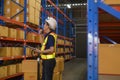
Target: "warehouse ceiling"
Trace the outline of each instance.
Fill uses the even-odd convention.
[[[61,9],[66,7],[67,11],[67,15],[69,16],[69,13],[72,12],[72,18],[76,25],[82,25],[86,26],[86,15],[87,7],[86,9],[87,1],[88,0],[57,0],[59,1],[59,5],[58,5]],[[55,0],[51,0],[55,3],[57,1]],[[71,8],[68,8],[68,6],[69,4]]]

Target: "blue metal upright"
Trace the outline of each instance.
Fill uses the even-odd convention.
[[[27,0],[24,0],[24,24],[26,24],[27,20]],[[26,36],[27,32],[26,28],[24,28],[24,38],[26,41]],[[24,45],[24,55],[26,55],[26,42]]]
[[[4,0],[0,0],[0,16],[3,16],[4,14]],[[4,25],[4,23],[1,19],[0,21],[0,24],[3,25]]]
[[[98,21],[97,23],[98,19],[98,13],[97,6],[97,2],[96,1],[98,0],[88,0],[88,6],[87,10],[88,14],[88,36],[87,34],[88,38],[88,44],[87,42],[88,46],[88,61],[87,59],[88,65],[88,78],[87,76],[88,80],[98,80],[98,68],[97,70],[98,66],[97,68],[98,64],[98,59],[97,61],[98,57],[97,55],[98,55],[97,49],[98,51],[97,47],[98,41]]]
[[[42,12],[42,29],[44,26],[46,15],[46,2],[47,4],[46,0],[41,0],[42,2],[42,6],[44,10]]]
[[[66,36],[66,21],[67,21],[65,17],[64,19],[64,36]],[[64,8],[64,13],[66,13],[66,8]]]
[[[70,39],[72,36],[72,32],[73,34],[72,29],[72,24],[73,23],[69,22],[70,32],[69,33],[70,37],[69,35]],[[69,16],[72,20],[72,11],[69,12]]]
[[[57,23],[56,32],[58,35],[58,26],[59,28],[58,19],[59,14],[57,9],[56,12],[56,17]],[[56,6],[58,6],[59,2],[60,1],[56,0]]]

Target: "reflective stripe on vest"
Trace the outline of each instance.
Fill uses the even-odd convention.
[[[55,58],[56,48],[56,43],[57,35],[55,33],[51,33],[48,35],[52,35],[54,37],[55,41],[54,46],[55,52],[50,54],[44,55],[45,54],[41,54],[41,58],[44,59],[51,59]],[[41,51],[44,51],[46,46],[45,46],[48,40],[48,36],[47,36],[44,41],[41,48]]]

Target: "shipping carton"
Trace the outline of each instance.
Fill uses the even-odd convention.
[[[0,69],[0,78],[6,77],[7,75],[7,66],[1,66]]]
[[[113,44],[115,45],[111,44],[99,44],[99,51],[98,49],[99,53],[98,60],[99,62],[98,63],[99,67],[98,65],[99,70],[99,74],[120,74],[120,57],[119,59],[120,53],[120,44]]]
[[[25,72],[24,75],[24,80],[37,80],[37,72]]]
[[[115,4],[120,4],[120,0],[103,0],[104,2],[104,3],[112,5]]]
[[[8,75],[12,75],[16,74],[16,64],[12,65],[8,65],[7,67],[8,71],[7,70],[8,74]]]
[[[11,0],[4,0],[4,6],[5,4],[4,9],[4,16],[8,18],[12,17],[11,16]]]
[[[0,26],[0,36],[7,37],[8,37],[8,27],[2,26]]]
[[[8,37],[13,38],[15,38],[16,40],[17,33],[16,29],[10,28],[8,30],[9,35],[8,33]]]
[[[60,80],[60,72],[55,72],[53,75],[53,80]]]
[[[18,63],[17,65],[16,63],[16,72],[18,73],[22,72],[22,63]]]
[[[37,74],[38,68],[38,64],[37,60],[23,60],[22,63],[22,72],[24,72],[24,80],[37,80]],[[42,60],[40,63],[40,74],[42,74]],[[40,76],[41,78],[41,75]]]
[[[11,47],[1,47],[0,50],[0,57],[11,57],[12,56],[11,51]]]
[[[61,58],[56,58],[56,65],[54,71],[55,72],[62,72],[64,69],[64,58],[60,57]]]
[[[24,40],[24,31],[19,29],[17,29],[17,39],[20,39]]]

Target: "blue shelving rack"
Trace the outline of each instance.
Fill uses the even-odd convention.
[[[0,0],[0,16],[3,16],[4,14],[4,4],[3,6],[4,0]],[[4,23],[1,19],[0,21],[0,24],[3,25],[4,25]]]
[[[87,80],[98,80],[98,10],[99,8],[103,10],[117,18],[120,19],[120,12],[114,9],[110,6],[103,3],[102,0],[87,0],[88,2],[87,10],[88,14],[87,13],[88,17],[88,24],[87,22],[88,26],[88,35],[87,33],[88,40],[88,44],[87,42],[88,48],[88,61],[87,59],[88,65],[88,75]]]

